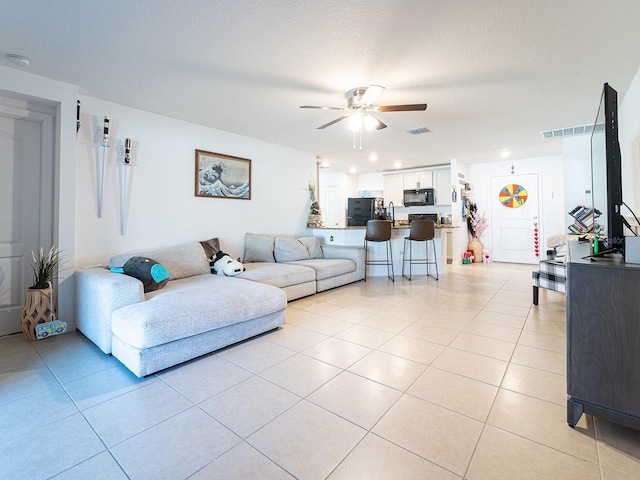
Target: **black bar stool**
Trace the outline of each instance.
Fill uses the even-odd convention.
[[[388,277],[394,282],[393,259],[391,245],[391,222],[387,220],[369,220],[366,225],[366,232],[364,241],[365,255],[365,276],[364,280],[366,281],[366,273],[367,265],[387,265]],[[386,260],[368,260],[368,242],[386,242]]]
[[[435,234],[435,222],[432,220],[412,220],[410,223],[410,231],[409,236],[405,237],[404,242],[404,252],[402,268],[402,275],[411,281],[412,268],[412,264],[422,264],[427,266],[427,275],[438,280],[437,256],[434,238]],[[412,241],[425,242],[425,258],[414,259],[412,256]],[[433,260],[429,260],[428,245],[430,241],[433,246]],[[435,265],[435,276],[429,273],[429,265]],[[409,265],[409,276],[404,275],[405,265],[408,261]],[[407,241],[409,241],[409,255],[406,259],[407,245]]]

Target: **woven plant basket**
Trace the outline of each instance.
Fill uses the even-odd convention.
[[[27,291],[25,304],[20,317],[21,321],[22,331],[25,337],[31,341],[36,341],[36,336],[35,329],[37,324],[39,324],[51,321],[52,314],[56,316],[55,308],[53,306],[51,288],[38,289],[30,288]]]

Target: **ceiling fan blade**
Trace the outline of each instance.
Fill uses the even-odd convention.
[[[303,105],[298,108],[315,109],[335,110],[339,110],[342,111],[346,109],[342,107],[341,107],[319,106],[313,106]]]
[[[384,91],[385,87],[377,85],[370,85],[365,92],[359,102],[364,105],[372,105],[382,92]]]
[[[375,116],[370,113],[367,114],[367,115],[375,119],[377,123],[376,124],[374,128],[377,130],[381,130],[388,127],[387,126],[387,125],[382,122],[379,118]]]
[[[350,115],[344,115],[346,116],[342,116],[330,122],[320,126],[321,127],[317,127],[317,129],[323,129],[328,127],[342,120],[350,117]]]
[[[376,111],[381,112],[387,112],[410,111],[423,111],[427,109],[427,104],[410,104],[408,105],[396,105],[380,106],[376,107]]]

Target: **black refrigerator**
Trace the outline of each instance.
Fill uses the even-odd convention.
[[[362,198],[348,198],[347,219],[347,226],[365,226],[368,220],[375,219],[383,219],[385,218],[383,197],[364,197]]]

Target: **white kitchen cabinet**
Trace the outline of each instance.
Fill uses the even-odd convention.
[[[419,189],[432,188],[433,186],[433,176],[432,171],[424,171],[418,172],[407,173],[403,175],[403,189],[412,189],[421,188]]]
[[[418,189],[417,185],[420,180],[419,174],[418,172],[414,172],[412,173],[408,173],[403,175],[403,189]]]
[[[447,205],[451,205],[451,169],[445,169],[443,170],[438,170],[434,171],[435,175],[435,185],[436,205],[440,205],[443,206]]]
[[[399,206],[403,205],[403,190],[404,186],[403,181],[403,174],[396,174],[392,175],[388,175],[384,176],[384,201],[387,206],[389,202],[393,202],[394,206]]]

